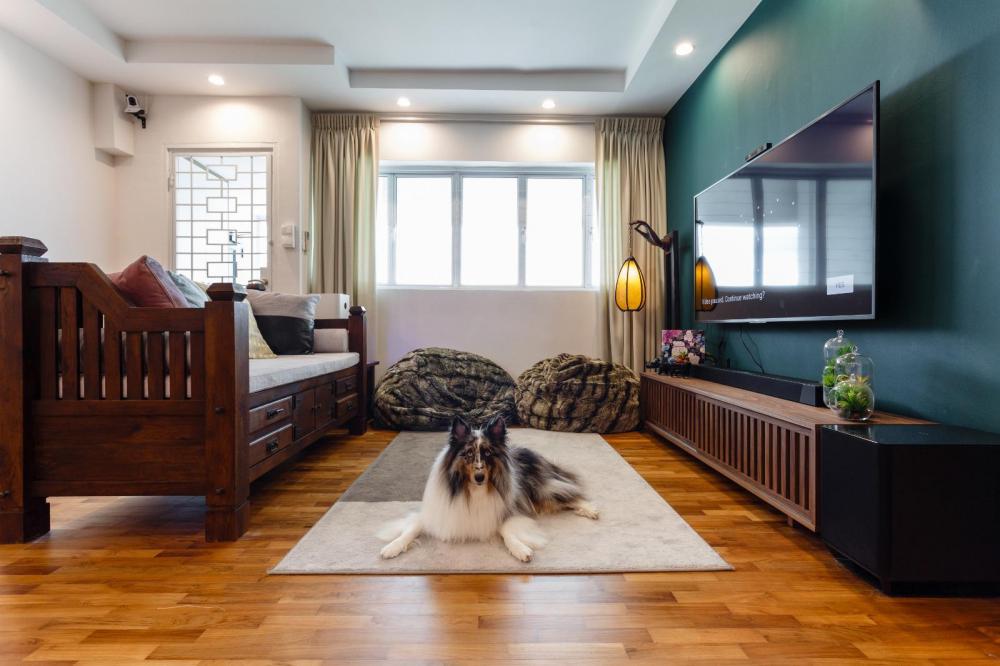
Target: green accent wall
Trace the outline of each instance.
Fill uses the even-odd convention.
[[[687,326],[692,325],[692,196],[739,166],[748,152],[766,141],[777,142],[878,78],[881,82],[881,164],[877,320],[746,325],[768,373],[819,379],[823,343],[840,327],[876,362],[875,389],[878,408],[949,423],[1000,432],[1000,0],[765,0],[667,115],[664,136],[667,170],[668,224],[681,233],[683,309]],[[738,325],[708,326],[711,349],[725,336],[725,355],[737,369],[755,369],[740,342]]]

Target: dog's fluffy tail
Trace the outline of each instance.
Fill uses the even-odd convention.
[[[545,534],[538,525],[536,521],[528,516],[518,515],[510,518],[505,522],[504,527],[512,533],[519,540],[533,550],[542,548],[547,544],[548,540]]]
[[[403,518],[391,521],[382,526],[376,533],[377,538],[384,542],[391,542],[403,534],[418,518],[419,514],[412,513]]]

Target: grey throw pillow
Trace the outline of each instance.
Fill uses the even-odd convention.
[[[183,275],[173,271],[168,271],[168,276],[184,297],[190,307],[203,308],[205,304],[209,299],[205,291],[195,282]]]
[[[295,295],[247,290],[247,295],[260,331],[270,348],[277,354],[309,354],[313,352],[313,337],[316,307],[319,300],[319,295]]]

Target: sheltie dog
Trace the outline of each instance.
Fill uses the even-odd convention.
[[[585,498],[583,490],[576,476],[528,449],[509,445],[505,420],[498,415],[480,429],[472,429],[462,418],[456,418],[451,426],[448,442],[435,459],[426,484],[419,512],[386,527],[379,535],[389,543],[381,549],[381,557],[393,558],[405,551],[422,534],[448,542],[485,541],[499,534],[511,555],[523,562],[531,561],[533,550],[545,545],[545,538],[533,518],[541,514],[567,510],[591,519],[598,519],[598,511]]]

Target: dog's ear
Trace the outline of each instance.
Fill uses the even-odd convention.
[[[466,442],[471,432],[470,426],[460,417],[456,416],[452,422],[450,430],[450,442],[453,444],[460,444]]]
[[[485,427],[486,434],[491,443],[498,445],[502,445],[506,443],[507,430],[505,420],[502,415],[496,415],[489,421]]]

